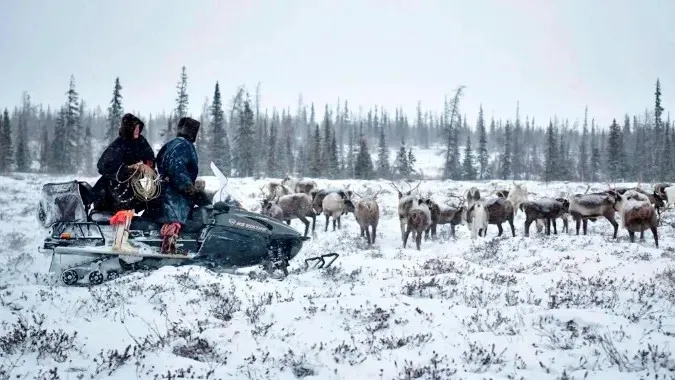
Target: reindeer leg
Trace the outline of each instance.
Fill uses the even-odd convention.
[[[430,227],[426,229],[425,229],[424,233],[424,237],[425,241],[428,241],[429,239],[430,231],[431,227]]]
[[[587,232],[588,220],[584,218],[583,221],[583,234],[586,235],[587,235]]]
[[[411,232],[409,229],[405,229],[407,230],[403,233],[403,248],[406,248],[408,238]]]
[[[524,223],[524,235],[525,237],[529,237],[529,229],[532,222],[532,220],[526,218],[526,219]]]
[[[325,216],[326,221],[325,224],[325,232],[327,232],[329,223],[329,216],[328,214],[324,214]]]
[[[367,226],[365,229],[362,225],[360,228],[360,237],[364,237],[366,230]]]
[[[364,227],[366,228],[362,228],[362,231],[365,231],[366,236],[368,244],[369,245],[371,245],[371,238],[370,231],[368,226]]]
[[[516,236],[515,229],[513,221],[513,218],[507,219],[510,226],[512,232],[512,236],[514,237]]]
[[[337,219],[338,229],[342,230],[341,229],[341,217],[340,215]]]
[[[422,249],[421,248],[422,234],[418,232],[417,233],[415,239],[416,243],[416,247],[418,251]]]
[[[306,236],[308,235],[310,223],[305,216],[302,216],[298,218],[304,225],[305,223],[305,229],[304,236]]]
[[[565,233],[569,233],[569,227],[567,218],[563,218],[563,232]]]
[[[608,219],[614,228],[614,232],[613,237],[615,239],[617,238],[618,230],[619,227],[617,222],[612,218],[613,219]]]
[[[547,217],[546,219],[545,232],[545,233],[547,236],[551,234],[551,219]]]
[[[406,222],[404,218],[399,217],[400,228],[401,234],[401,238],[404,239],[404,236],[406,232]]]
[[[576,225],[576,235],[579,235],[581,224],[581,219],[577,219],[579,218],[575,219]]]
[[[375,240],[377,228],[377,224],[375,224],[370,227],[372,227],[372,231],[371,238],[373,245],[375,242]]]
[[[336,231],[337,219],[338,218],[333,217],[332,221],[333,231]]]
[[[502,235],[503,233],[503,228],[501,223],[497,223],[498,231],[498,237]]]
[[[313,214],[312,217],[312,231],[314,234],[315,230],[316,224],[316,219],[317,215],[315,214]]]
[[[656,247],[658,248],[658,234],[657,227],[655,226],[651,227],[650,228],[650,229],[652,232],[654,239]]]
[[[551,221],[553,228],[553,233],[557,235],[557,222],[555,218],[554,217]]]
[[[644,235],[644,230],[640,232],[640,241],[644,241],[645,240]]]
[[[635,240],[635,232],[631,231],[628,231],[629,237],[631,242],[634,242]]]
[[[456,225],[452,223],[450,224],[451,234],[452,238],[455,238],[456,237],[455,233]]]

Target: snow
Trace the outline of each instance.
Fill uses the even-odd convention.
[[[630,243],[624,228],[614,242],[610,225],[604,218],[589,224],[589,235],[576,236],[573,224],[569,234],[522,236],[524,215],[516,215],[516,237],[496,237],[497,226],[489,225],[487,238],[471,239],[467,226],[457,226],[457,240],[449,238],[449,225],[439,227],[440,241],[423,241],[419,252],[410,244],[402,250],[397,212],[397,195],[385,182],[316,180],[321,187],[350,185],[359,194],[384,188],[378,199],[382,215],[375,244],[369,249],[351,213],[342,219],[342,230],[324,232],[324,217],[317,218],[316,238],[309,241],[291,265],[291,275],[284,280],[215,273],[200,267],[166,267],[153,272],[132,274],[91,288],[58,285],[48,271],[50,256],[37,251],[45,233],[34,217],[41,186],[46,182],[72,180],[34,175],[0,177],[2,199],[0,244],[0,377],[19,376],[48,378],[49,369],[57,371],[61,379],[90,378],[134,379],[174,378],[178,375],[227,379],[564,379],[672,379],[675,363],[669,345],[675,332],[675,241],[669,214],[660,228],[661,248],[655,248],[649,232],[643,242]],[[494,189],[508,189],[511,181],[457,182],[432,180],[423,182],[419,190],[451,202],[450,193],[461,195],[473,185],[486,197]],[[230,178],[228,186],[250,210],[259,209],[259,188],[266,179]],[[525,182],[532,199],[586,191],[586,184]],[[327,270],[304,270],[304,258],[329,251],[339,252],[340,258]],[[218,182],[215,177],[206,177],[207,187],[216,191]],[[592,184],[590,192],[604,189],[604,184]],[[305,227],[297,220],[291,223],[300,232]]]

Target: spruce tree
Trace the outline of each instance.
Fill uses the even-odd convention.
[[[75,77],[71,76],[69,89],[67,93],[67,101],[65,111],[65,133],[64,137],[65,145],[65,168],[65,172],[74,172],[79,167],[80,161],[80,147],[83,136],[80,123],[80,112],[79,95],[75,88]]]
[[[389,178],[391,169],[390,170],[389,155],[389,149],[387,145],[385,132],[384,125],[381,125],[379,129],[378,159],[377,162],[377,173],[379,178]]]
[[[232,168],[231,161],[231,155],[227,132],[225,128],[225,120],[221,94],[218,81],[215,83],[214,94],[210,109],[211,119],[211,130],[210,151],[214,164],[226,175],[231,175]]]
[[[463,161],[462,165],[463,169],[463,180],[476,180],[476,170],[474,166],[474,157],[471,144],[471,135],[468,133],[465,148]]]
[[[309,170],[310,176],[314,178],[318,178],[322,176],[321,169],[321,138],[320,129],[319,125],[315,123],[315,127],[311,145],[311,150],[309,164]]]
[[[408,155],[406,149],[406,145],[404,140],[402,140],[401,145],[398,151],[394,162],[394,166],[395,170],[401,178],[407,178],[411,173],[411,166],[408,161]]]
[[[84,166],[84,174],[88,176],[96,174],[94,167],[93,146],[92,125],[92,121],[90,117],[86,121],[84,134],[83,139],[83,145],[81,153],[83,158]]]
[[[334,179],[339,177],[339,168],[340,170],[337,151],[337,145],[336,134],[334,130],[331,134],[331,139],[329,147],[328,164],[329,173],[330,177]]]
[[[502,155],[501,164],[501,176],[504,181],[511,175],[512,169],[511,171],[512,155],[511,151],[512,141],[512,129],[508,120],[504,129],[504,150]]]
[[[558,156],[557,152],[558,148],[556,141],[556,133],[554,129],[552,121],[550,121],[547,131],[547,145],[545,161],[545,165],[544,180],[548,182],[555,180],[557,176],[557,162]]]
[[[416,157],[413,152],[412,148],[410,147],[408,151],[407,157],[408,169],[410,173],[416,172],[415,171],[415,169]]]
[[[245,177],[253,176],[255,168],[255,151],[252,149],[255,145],[254,116],[249,99],[245,99],[243,106],[243,110],[240,112],[239,123],[235,140],[235,167],[238,176]]]
[[[614,118],[610,127],[606,160],[607,166],[607,173],[612,180],[615,180],[619,178],[621,174],[620,160],[621,152],[620,139],[621,129]]]
[[[487,135],[484,118],[484,114],[483,110],[482,103],[479,109],[479,114],[476,128],[477,126],[479,137],[479,141],[478,158],[480,170],[479,179],[486,179],[488,167],[488,158],[489,160],[488,151],[488,146]]]
[[[121,121],[123,114],[122,97],[121,93],[122,87],[120,83],[119,76],[115,80],[113,95],[107,111],[107,117],[108,127],[105,135],[108,142],[112,142],[118,135],[118,132],[121,125]]]
[[[0,172],[8,172],[12,170],[12,165],[14,160],[12,138],[11,121],[8,110],[9,109],[5,108],[2,119],[2,125],[0,136]]]
[[[591,127],[591,156],[589,168],[590,170],[590,181],[595,182],[599,181],[600,171],[601,155],[600,153],[601,151],[597,143],[597,137],[594,120],[592,120]]]
[[[43,173],[47,173],[51,170],[50,165],[52,152],[50,143],[48,129],[43,127],[41,134],[40,145],[40,171]]]
[[[30,170],[31,160],[30,153],[28,149],[28,121],[31,111],[30,96],[26,93],[24,93],[22,110],[19,114],[17,137],[15,152],[15,156],[16,170],[20,172],[26,172]]]
[[[281,150],[277,143],[279,139],[277,131],[277,122],[274,120],[272,120],[269,133],[269,137],[266,166],[266,173],[270,176],[279,176],[283,178],[283,176],[280,172],[280,167],[279,154],[278,154]]]
[[[181,71],[180,80],[176,87],[178,91],[176,100],[175,119],[178,120],[183,117],[190,116],[188,115],[189,97],[187,91],[187,79],[188,79],[185,66],[182,66]]]
[[[362,133],[359,140],[359,151],[356,159],[355,168],[355,177],[358,179],[362,179],[367,180],[372,178],[374,173],[374,169],[371,156],[369,150],[367,140]]]

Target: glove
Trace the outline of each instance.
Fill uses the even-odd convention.
[[[199,191],[198,187],[194,184],[191,184],[185,191],[185,192],[188,196],[192,196],[199,192]]]

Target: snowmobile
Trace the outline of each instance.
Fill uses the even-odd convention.
[[[240,202],[225,193],[223,182],[224,176],[212,162],[211,167],[221,183],[219,202],[193,209],[176,243],[180,253],[174,254],[161,253],[162,238],[160,234],[161,225],[141,216],[132,216],[123,228],[111,225],[112,214],[91,209],[90,184],[80,181],[44,184],[42,190],[42,196],[38,209],[38,218],[43,227],[51,229],[50,234],[43,242],[42,249],[53,253],[49,272],[60,273],[60,280],[66,285],[95,285],[120,277],[123,273],[138,270],[151,270],[166,266],[197,265],[216,270],[235,270],[243,267],[260,266],[269,273],[281,273],[281,278],[288,276],[288,264],[301,250],[304,242],[311,238],[302,235],[290,226],[270,217],[243,209]],[[312,261],[317,262],[315,268],[328,268],[339,256],[333,252],[304,260],[306,269]]]

